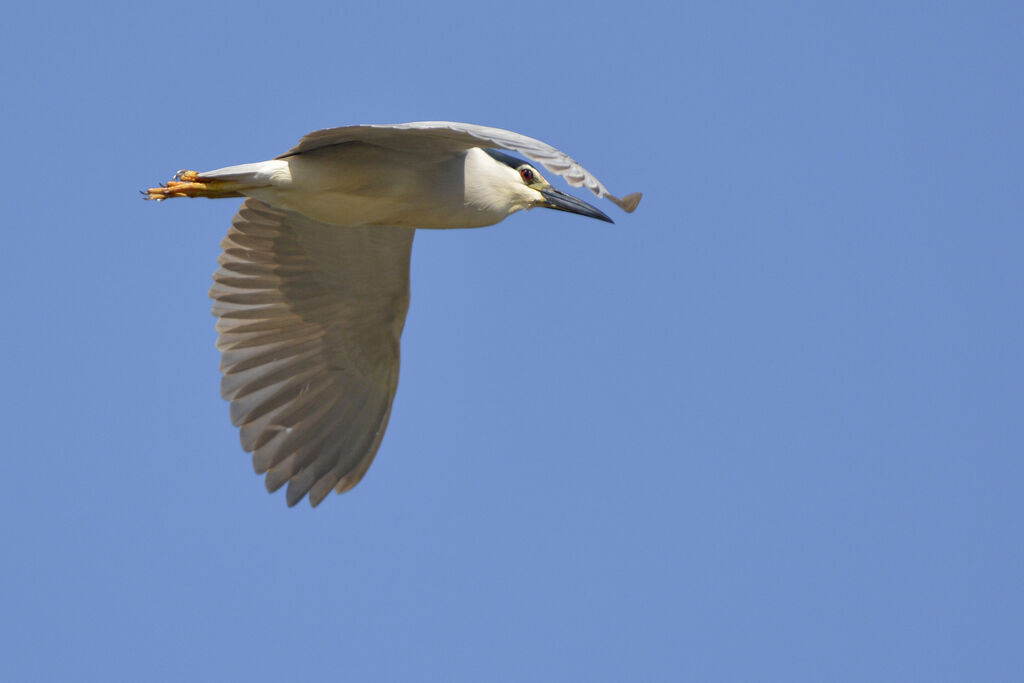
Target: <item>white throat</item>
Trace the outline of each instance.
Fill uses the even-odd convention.
[[[523,184],[516,170],[503,163],[496,160],[480,148],[472,148],[467,151],[465,159],[465,198],[467,207],[496,217],[495,223],[517,211],[531,208],[538,199],[538,193]]]

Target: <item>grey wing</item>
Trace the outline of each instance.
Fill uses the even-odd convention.
[[[400,337],[409,303],[409,265],[414,229],[332,226],[248,198],[239,210],[225,239],[211,294],[219,335],[217,345],[222,353],[222,395],[231,402],[231,421],[239,427],[243,449],[252,453],[256,473],[266,473],[266,488],[272,492],[288,482],[287,502],[290,507],[308,493],[311,504],[316,507],[333,488],[341,493],[357,484],[371,464],[384,434],[398,382]]]
[[[542,165],[551,172],[563,176],[572,187],[585,187],[599,197],[610,199],[627,212],[633,212],[642,197],[641,193],[633,193],[621,199],[612,195],[598,179],[567,154],[539,140],[507,130],[465,123],[433,121],[386,125],[382,124],[352,126],[319,130],[304,136],[298,144],[278,159],[332,145],[356,141],[403,150],[459,151],[475,147],[494,147],[517,152]]]

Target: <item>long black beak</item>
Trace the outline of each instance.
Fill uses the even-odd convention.
[[[596,208],[577,198],[550,187],[540,190],[546,201],[538,206],[574,213],[608,222],[615,223],[612,219]]]

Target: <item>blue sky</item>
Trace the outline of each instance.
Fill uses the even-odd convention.
[[[6,492],[0,497],[1,679],[19,680],[874,681],[1007,681],[1024,679],[1024,503],[1024,317],[1024,132],[1024,11],[1017,3],[567,3],[378,5],[229,3],[210,5],[20,4],[7,9],[0,36],[4,267],[1,271]],[[221,402],[208,286],[236,200],[143,203],[136,192],[183,168],[207,168],[271,158],[313,128],[435,119],[491,124],[538,137],[572,154],[617,193],[646,192],[638,211],[628,216],[604,202],[616,226],[555,212],[530,211],[483,230],[420,233],[415,244],[401,379],[390,427],[373,467],[356,490],[311,509],[265,493]]]

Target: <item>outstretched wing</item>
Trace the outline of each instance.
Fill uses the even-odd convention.
[[[291,507],[309,492],[310,503],[316,507],[333,488],[341,493],[356,485],[369,468],[384,434],[398,382],[400,337],[409,303],[409,264],[414,230],[405,228],[349,227],[323,224],[296,213],[280,210],[250,198],[244,202],[222,244],[223,250],[210,292],[222,356],[222,396],[231,402],[231,420],[240,430],[243,449],[252,453],[256,473],[266,473],[266,488],[273,492],[287,482],[287,503]]]
[[[533,161],[542,164],[548,171],[563,176],[572,187],[585,187],[599,197],[610,199],[627,212],[633,212],[642,197],[641,193],[633,193],[621,199],[612,195],[602,183],[570,156],[543,142],[508,130],[465,123],[433,121],[387,125],[383,124],[349,126],[315,131],[303,137],[298,144],[278,159],[336,144],[358,141],[399,150],[418,151],[458,151],[476,147],[490,147],[510,150],[522,154]]]

